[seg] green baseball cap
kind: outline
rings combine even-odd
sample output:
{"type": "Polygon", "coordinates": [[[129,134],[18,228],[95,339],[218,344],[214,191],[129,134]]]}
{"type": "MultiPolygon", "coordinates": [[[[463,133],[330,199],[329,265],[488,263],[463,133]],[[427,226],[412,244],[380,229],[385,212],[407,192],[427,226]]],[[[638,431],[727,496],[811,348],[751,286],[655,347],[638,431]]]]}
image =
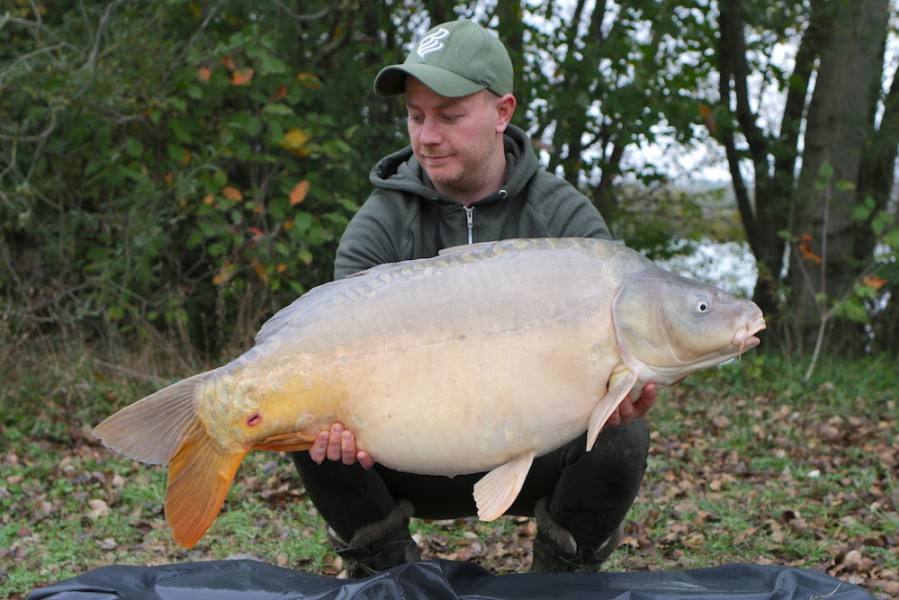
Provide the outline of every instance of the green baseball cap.
{"type": "Polygon", "coordinates": [[[405,94],[405,77],[410,74],[441,96],[456,98],[469,95],[487,88],[500,96],[513,91],[513,68],[508,52],[497,36],[471,21],[458,20],[439,25],[431,29],[418,41],[402,65],[391,65],[381,70],[375,79],[374,88],[376,94],[383,97],[390,97],[405,94]]]}

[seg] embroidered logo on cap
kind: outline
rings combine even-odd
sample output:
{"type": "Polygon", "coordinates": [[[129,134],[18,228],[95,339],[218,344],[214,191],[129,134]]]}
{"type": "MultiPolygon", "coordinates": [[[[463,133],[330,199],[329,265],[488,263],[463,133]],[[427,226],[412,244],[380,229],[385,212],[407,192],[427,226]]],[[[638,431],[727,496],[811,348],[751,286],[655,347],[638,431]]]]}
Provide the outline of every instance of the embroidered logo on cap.
{"type": "Polygon", "coordinates": [[[417,53],[419,57],[423,58],[428,54],[442,50],[445,46],[441,40],[442,40],[449,36],[449,31],[444,28],[439,28],[438,30],[422,38],[418,46],[417,53]]]}

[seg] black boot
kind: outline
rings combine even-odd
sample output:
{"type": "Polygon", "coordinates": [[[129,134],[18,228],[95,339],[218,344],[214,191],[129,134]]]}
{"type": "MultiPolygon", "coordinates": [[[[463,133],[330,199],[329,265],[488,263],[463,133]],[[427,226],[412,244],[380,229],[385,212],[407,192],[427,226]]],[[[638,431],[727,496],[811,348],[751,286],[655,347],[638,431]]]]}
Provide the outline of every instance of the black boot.
{"type": "Polygon", "coordinates": [[[342,540],[329,528],[329,535],[338,555],[342,556],[349,579],[361,579],[400,564],[418,561],[421,557],[420,549],[409,534],[409,521],[414,512],[414,507],[406,500],[397,503],[389,514],[382,520],[359,528],[348,543],[342,540]]]}
{"type": "Polygon", "coordinates": [[[579,547],[573,535],[550,516],[548,508],[548,498],[541,498],[535,506],[535,514],[537,525],[537,532],[533,544],[533,560],[531,572],[564,572],[597,571],[617,547],[622,539],[622,532],[620,526],[610,536],[596,548],[583,545],[579,547]]]}
{"type": "Polygon", "coordinates": [[[645,419],[638,419],[631,424],[604,429],[590,452],[583,448],[585,435],[562,449],[561,462],[564,466],[551,494],[534,501],[534,512],[537,522],[537,533],[534,543],[534,572],[560,572],[598,569],[620,542],[622,524],[639,491],[646,465],[649,447],[649,429],[645,419]]]}

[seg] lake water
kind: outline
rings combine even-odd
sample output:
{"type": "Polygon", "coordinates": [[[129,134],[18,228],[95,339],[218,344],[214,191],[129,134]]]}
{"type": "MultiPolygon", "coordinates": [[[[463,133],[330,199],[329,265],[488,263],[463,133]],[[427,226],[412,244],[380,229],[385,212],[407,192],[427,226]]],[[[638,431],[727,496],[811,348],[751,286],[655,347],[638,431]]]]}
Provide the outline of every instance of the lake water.
{"type": "Polygon", "coordinates": [[[758,273],[755,260],[746,242],[725,242],[725,243],[704,240],[699,242],[694,252],[688,255],[680,255],[664,261],[657,261],[659,265],[673,273],[711,284],[740,297],[751,298],[758,273]]]}

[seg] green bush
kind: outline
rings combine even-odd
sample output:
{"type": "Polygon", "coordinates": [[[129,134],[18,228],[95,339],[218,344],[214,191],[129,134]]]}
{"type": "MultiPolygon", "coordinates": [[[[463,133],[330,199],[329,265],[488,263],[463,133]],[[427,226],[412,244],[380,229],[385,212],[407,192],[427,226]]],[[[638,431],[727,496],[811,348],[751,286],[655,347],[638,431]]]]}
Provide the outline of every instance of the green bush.
{"type": "Polygon", "coordinates": [[[263,16],[232,5],[218,14],[203,15],[194,4],[114,3],[55,12],[47,8],[43,21],[29,21],[30,11],[21,7],[0,32],[0,42],[11,61],[0,74],[3,99],[0,121],[5,123],[0,140],[0,248],[3,258],[0,282],[8,330],[21,337],[33,329],[89,329],[106,341],[148,330],[169,332],[189,346],[213,352],[235,337],[243,341],[267,315],[305,290],[328,279],[337,240],[360,198],[355,189],[367,183],[354,146],[354,131],[328,114],[336,93],[314,73],[290,63],[300,40],[287,28],[260,27],[263,16]]]}

